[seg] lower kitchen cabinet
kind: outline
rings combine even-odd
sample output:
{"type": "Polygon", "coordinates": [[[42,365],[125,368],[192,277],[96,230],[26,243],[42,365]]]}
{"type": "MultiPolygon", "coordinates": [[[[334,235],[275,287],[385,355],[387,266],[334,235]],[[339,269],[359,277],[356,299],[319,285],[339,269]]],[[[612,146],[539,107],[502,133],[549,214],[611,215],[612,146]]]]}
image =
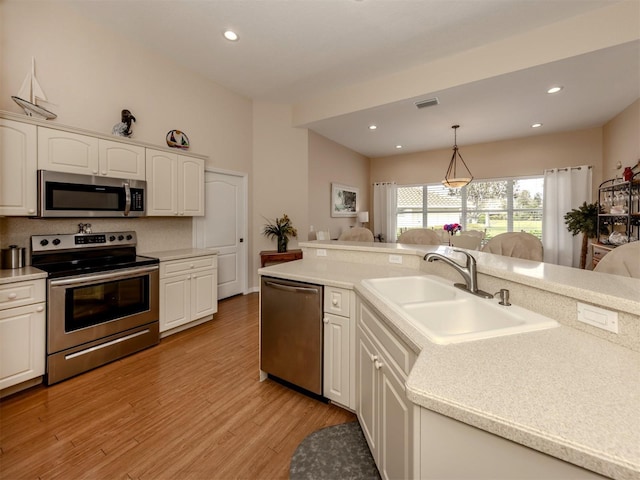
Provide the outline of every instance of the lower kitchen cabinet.
{"type": "Polygon", "coordinates": [[[323,395],[337,404],[355,411],[355,391],[354,387],[355,375],[355,353],[353,347],[355,336],[355,295],[353,291],[340,288],[325,286],[324,291],[324,305],[323,309],[324,335],[323,395]]]}
{"type": "Polygon", "coordinates": [[[373,457],[383,479],[415,478],[417,471],[414,461],[414,421],[418,408],[406,398],[405,384],[408,373],[415,360],[415,354],[394,334],[385,327],[367,305],[359,301],[358,313],[356,375],[356,412],[373,457]]]}
{"type": "Polygon", "coordinates": [[[16,282],[0,286],[0,390],[4,389],[41,376],[45,374],[45,343],[46,327],[45,304],[45,280],[34,280],[36,281],[16,282]]]}
{"type": "Polygon", "coordinates": [[[178,260],[161,261],[160,266],[160,332],[176,333],[182,327],[198,320],[205,320],[212,317],[217,310],[217,255],[208,255],[178,260]]]}

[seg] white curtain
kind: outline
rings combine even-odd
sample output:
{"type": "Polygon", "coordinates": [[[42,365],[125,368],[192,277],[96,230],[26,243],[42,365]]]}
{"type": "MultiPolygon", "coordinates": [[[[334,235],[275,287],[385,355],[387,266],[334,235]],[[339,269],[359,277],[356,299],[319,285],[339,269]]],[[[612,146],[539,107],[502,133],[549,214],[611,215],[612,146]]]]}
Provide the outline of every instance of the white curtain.
{"type": "Polygon", "coordinates": [[[373,212],[374,236],[382,235],[383,242],[396,242],[396,184],[393,182],[380,182],[373,185],[373,212]]]}
{"type": "Polygon", "coordinates": [[[567,229],[564,218],[565,214],[586,202],[590,204],[592,192],[592,172],[590,166],[580,166],[545,170],[544,177],[543,216],[542,241],[544,248],[544,262],[568,266],[579,267],[582,241],[581,235],[573,236],[567,229]]]}

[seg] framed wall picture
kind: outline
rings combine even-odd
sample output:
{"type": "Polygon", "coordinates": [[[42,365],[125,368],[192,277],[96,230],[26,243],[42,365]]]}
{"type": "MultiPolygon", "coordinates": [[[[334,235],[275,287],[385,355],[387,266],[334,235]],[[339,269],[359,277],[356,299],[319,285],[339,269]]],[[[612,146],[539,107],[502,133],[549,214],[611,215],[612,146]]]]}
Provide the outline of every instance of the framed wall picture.
{"type": "Polygon", "coordinates": [[[335,183],[332,183],[331,206],[331,217],[356,217],[359,206],[359,188],[347,186],[335,183]]]}

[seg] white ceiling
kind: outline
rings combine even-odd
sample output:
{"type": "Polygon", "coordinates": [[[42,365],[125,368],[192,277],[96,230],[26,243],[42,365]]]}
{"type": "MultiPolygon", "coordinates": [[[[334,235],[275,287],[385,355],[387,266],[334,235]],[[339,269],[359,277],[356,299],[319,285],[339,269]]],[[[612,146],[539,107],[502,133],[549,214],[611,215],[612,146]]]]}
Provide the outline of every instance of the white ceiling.
{"type": "MultiPolygon", "coordinates": [[[[70,5],[80,14],[101,25],[117,32],[236,92],[253,99],[294,104],[311,97],[416,66],[614,3],[618,0],[176,0],[101,0],[56,0],[70,5]],[[241,37],[237,43],[224,41],[221,32],[232,27],[241,37]]],[[[640,42],[633,43],[438,92],[426,92],[419,99],[437,96],[441,105],[420,110],[413,105],[414,99],[327,119],[308,125],[311,129],[370,158],[450,146],[452,141],[451,125],[459,122],[458,141],[460,145],[533,135],[529,124],[537,120],[544,124],[540,134],[602,125],[640,96],[640,42]],[[548,86],[557,82],[567,87],[555,97],[543,94],[548,86]],[[380,126],[374,133],[365,128],[371,122],[380,126]],[[396,150],[395,144],[403,144],[403,150],[396,150]]]]}

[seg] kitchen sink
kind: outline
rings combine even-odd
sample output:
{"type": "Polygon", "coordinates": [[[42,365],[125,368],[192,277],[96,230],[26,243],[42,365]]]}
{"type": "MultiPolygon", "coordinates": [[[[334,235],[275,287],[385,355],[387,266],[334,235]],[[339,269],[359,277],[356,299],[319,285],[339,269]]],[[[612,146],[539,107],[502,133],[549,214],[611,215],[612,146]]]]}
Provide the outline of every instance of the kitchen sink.
{"type": "Polygon", "coordinates": [[[557,321],[529,310],[514,305],[506,306],[499,305],[497,300],[479,298],[454,287],[452,283],[438,277],[426,275],[422,276],[398,277],[362,280],[362,285],[428,337],[433,343],[442,344],[458,343],[551,328],[558,326],[557,321]]]}

